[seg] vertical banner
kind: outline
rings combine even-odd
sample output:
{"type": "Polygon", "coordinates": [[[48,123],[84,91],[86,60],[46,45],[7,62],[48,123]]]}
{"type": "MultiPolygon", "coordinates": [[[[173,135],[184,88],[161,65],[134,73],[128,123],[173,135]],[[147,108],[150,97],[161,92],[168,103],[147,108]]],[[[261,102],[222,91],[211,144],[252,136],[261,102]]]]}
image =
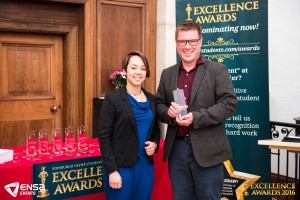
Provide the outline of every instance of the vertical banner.
{"type": "Polygon", "coordinates": [[[270,184],[270,150],[266,147],[258,146],[258,140],[270,138],[269,120],[268,55],[268,0],[225,0],[176,0],[176,24],[183,20],[190,19],[200,24],[203,29],[202,31],[203,41],[201,54],[204,58],[224,64],[228,67],[238,100],[238,109],[234,116],[226,120],[225,125],[233,152],[233,159],[224,163],[225,178],[222,197],[225,199],[256,199],[271,199],[272,193],[272,188],[262,187],[263,183],[270,184]]]}

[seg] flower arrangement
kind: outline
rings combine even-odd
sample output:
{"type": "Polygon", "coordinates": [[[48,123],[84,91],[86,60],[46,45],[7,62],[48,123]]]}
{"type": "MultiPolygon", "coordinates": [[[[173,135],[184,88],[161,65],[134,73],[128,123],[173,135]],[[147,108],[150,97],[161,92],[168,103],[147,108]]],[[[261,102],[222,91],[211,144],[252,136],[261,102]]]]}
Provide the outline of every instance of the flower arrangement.
{"type": "Polygon", "coordinates": [[[122,69],[117,69],[117,70],[111,73],[109,77],[109,80],[111,80],[116,90],[120,88],[124,85],[126,85],[126,77],[122,69]]]}

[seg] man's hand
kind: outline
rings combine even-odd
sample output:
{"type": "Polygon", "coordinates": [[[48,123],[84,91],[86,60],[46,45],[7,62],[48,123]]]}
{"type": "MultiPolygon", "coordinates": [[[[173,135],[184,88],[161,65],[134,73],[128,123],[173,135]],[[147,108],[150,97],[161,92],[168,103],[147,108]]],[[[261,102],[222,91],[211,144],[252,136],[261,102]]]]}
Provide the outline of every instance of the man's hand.
{"type": "Polygon", "coordinates": [[[193,123],[193,115],[191,112],[186,115],[180,117],[182,118],[180,120],[177,116],[176,121],[177,123],[182,126],[188,126],[193,123]]]}
{"type": "Polygon", "coordinates": [[[168,114],[170,118],[175,118],[177,117],[177,113],[184,109],[187,109],[188,107],[187,105],[183,106],[181,106],[173,102],[171,102],[171,104],[168,110],[168,114]]]}

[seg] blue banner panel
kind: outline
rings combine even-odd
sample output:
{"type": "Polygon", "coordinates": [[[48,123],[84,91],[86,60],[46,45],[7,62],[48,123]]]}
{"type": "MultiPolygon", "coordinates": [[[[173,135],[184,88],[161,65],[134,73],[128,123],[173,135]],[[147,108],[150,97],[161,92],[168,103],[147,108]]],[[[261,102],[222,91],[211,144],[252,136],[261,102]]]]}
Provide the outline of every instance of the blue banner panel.
{"type": "Polygon", "coordinates": [[[239,179],[235,179],[227,174],[223,196],[226,199],[244,199],[244,197],[255,200],[262,199],[271,199],[272,195],[270,191],[260,193],[256,190],[268,190],[265,188],[258,188],[254,189],[249,186],[255,183],[270,183],[271,172],[270,167],[270,150],[265,146],[258,146],[258,140],[270,138],[269,117],[269,96],[268,73],[268,0],[208,0],[176,0],[176,24],[184,20],[192,20],[200,24],[202,28],[203,44],[202,42],[201,56],[207,59],[224,64],[228,67],[238,100],[238,108],[235,114],[230,118],[226,120],[225,125],[233,152],[232,166],[240,173],[244,173],[248,175],[239,179]],[[236,191],[242,183],[242,180],[249,181],[242,185],[247,187],[242,190],[236,191]],[[250,177],[260,177],[255,179],[250,177]]]}
{"type": "Polygon", "coordinates": [[[98,156],[93,157],[69,160],[54,162],[50,162],[39,164],[33,164],[33,185],[38,189],[33,195],[33,200],[52,200],[68,198],[79,196],[87,195],[100,192],[104,192],[104,188],[102,176],[103,176],[103,170],[102,157],[98,156]]]}

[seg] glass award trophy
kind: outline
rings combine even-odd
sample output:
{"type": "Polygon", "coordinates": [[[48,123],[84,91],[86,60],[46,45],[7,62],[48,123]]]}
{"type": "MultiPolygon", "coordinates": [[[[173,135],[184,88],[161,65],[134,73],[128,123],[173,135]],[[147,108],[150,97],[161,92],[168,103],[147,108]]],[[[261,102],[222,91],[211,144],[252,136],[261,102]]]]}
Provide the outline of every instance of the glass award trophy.
{"type": "Polygon", "coordinates": [[[69,127],[65,129],[65,142],[66,150],[68,153],[72,153],[76,151],[75,146],[75,136],[74,131],[72,127],[69,127]]]}
{"type": "Polygon", "coordinates": [[[178,118],[179,118],[180,121],[181,119],[181,117],[188,114],[186,107],[186,104],[185,97],[183,89],[177,89],[173,91],[173,95],[175,103],[179,105],[176,110],[178,118]]]}
{"type": "Polygon", "coordinates": [[[88,149],[87,136],[86,132],[86,128],[82,125],[80,127],[79,125],[78,132],[78,150],[82,152],[86,152],[88,149]]]}
{"type": "Polygon", "coordinates": [[[44,155],[49,155],[49,149],[48,134],[48,130],[44,129],[40,129],[42,130],[39,130],[39,154],[43,156],[44,155]]]}
{"type": "Polygon", "coordinates": [[[26,154],[28,158],[29,156],[29,158],[37,156],[37,135],[36,130],[30,130],[27,132],[26,145],[26,154]]]}
{"type": "Polygon", "coordinates": [[[52,150],[55,155],[61,155],[63,153],[62,136],[62,132],[60,128],[54,128],[52,131],[52,150]]]}

